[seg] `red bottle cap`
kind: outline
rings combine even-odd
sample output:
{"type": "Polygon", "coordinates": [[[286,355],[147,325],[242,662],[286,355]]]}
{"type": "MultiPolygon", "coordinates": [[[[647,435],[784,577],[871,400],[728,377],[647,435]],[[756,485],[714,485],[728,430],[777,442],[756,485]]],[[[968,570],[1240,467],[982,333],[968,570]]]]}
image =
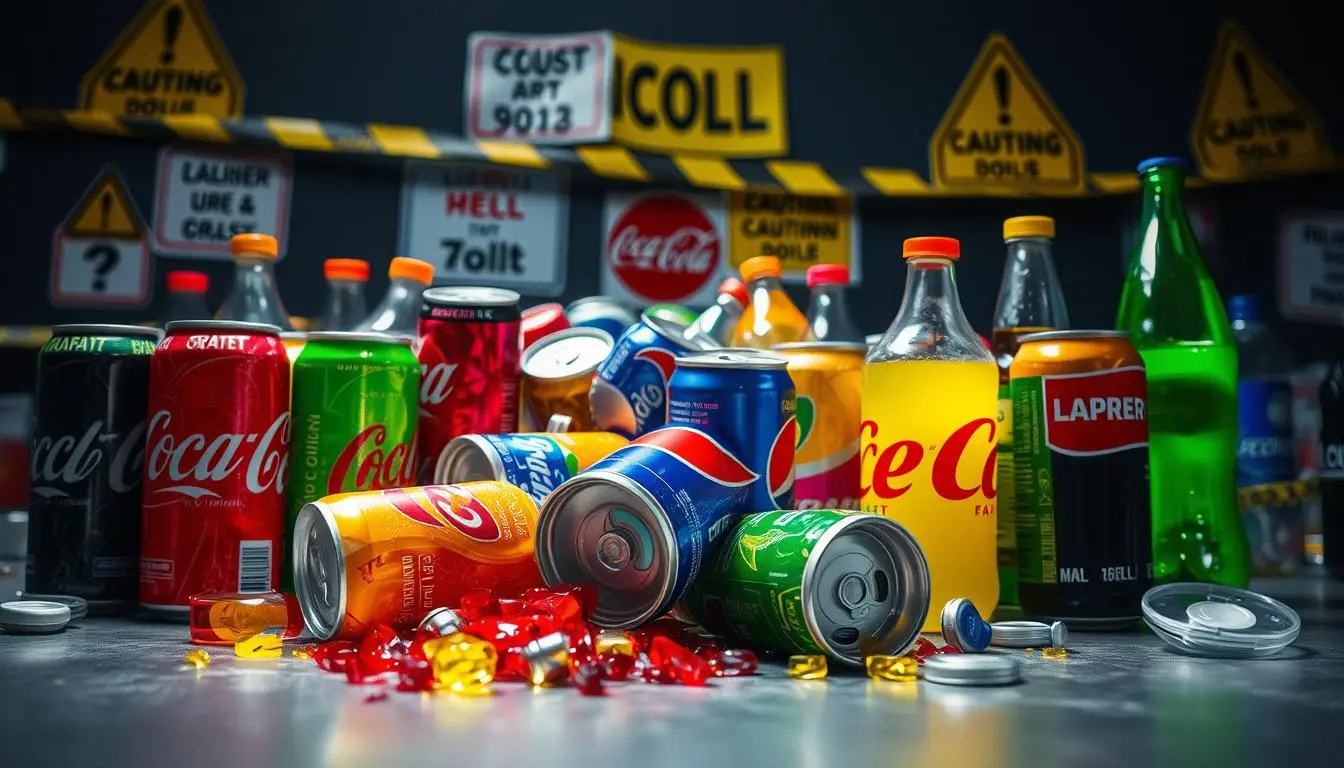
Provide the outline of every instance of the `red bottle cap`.
{"type": "Polygon", "coordinates": [[[724,280],[719,286],[717,291],[720,295],[726,293],[732,296],[745,308],[749,302],[749,297],[746,286],[742,281],[736,278],[731,277],[724,280]]]}
{"type": "Polygon", "coordinates": [[[558,303],[546,303],[531,307],[522,312],[521,323],[521,330],[524,350],[534,343],[549,335],[569,328],[570,324],[564,311],[564,307],[558,303]]]}
{"type": "Polygon", "coordinates": [[[847,266],[839,264],[820,264],[808,268],[806,275],[806,281],[809,289],[814,288],[819,285],[830,284],[848,284],[850,280],[850,274],[847,266]]]}
{"type": "Polygon", "coordinates": [[[902,254],[905,259],[925,257],[951,259],[959,259],[960,253],[960,245],[958,240],[954,238],[937,236],[926,236],[906,239],[903,244],[903,250],[902,254]]]}
{"type": "Polygon", "coordinates": [[[173,271],[166,274],[167,289],[171,292],[207,293],[209,281],[207,274],[194,271],[173,271]]]}
{"type": "Polygon", "coordinates": [[[370,275],[370,267],[368,262],[359,259],[341,258],[331,258],[324,261],[324,277],[329,280],[351,280],[366,283],[370,275]]]}

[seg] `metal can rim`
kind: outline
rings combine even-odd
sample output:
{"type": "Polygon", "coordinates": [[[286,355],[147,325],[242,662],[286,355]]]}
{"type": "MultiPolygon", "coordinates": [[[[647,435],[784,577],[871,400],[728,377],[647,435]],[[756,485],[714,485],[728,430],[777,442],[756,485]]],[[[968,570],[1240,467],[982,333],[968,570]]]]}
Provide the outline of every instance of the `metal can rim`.
{"type": "Polygon", "coordinates": [[[614,308],[620,312],[627,314],[633,317],[634,313],[630,312],[626,307],[610,297],[600,296],[590,296],[577,299],[565,306],[566,315],[578,308],[586,311],[592,307],[614,308]]]}
{"type": "Polygon", "coordinates": [[[1018,339],[1019,345],[1031,342],[1118,338],[1127,339],[1131,337],[1130,333],[1123,331],[1104,329],[1089,330],[1085,329],[1070,329],[1068,330],[1054,330],[1037,332],[1023,335],[1018,339]]]}
{"type": "Polygon", "coordinates": [[[315,501],[304,505],[296,519],[293,542],[294,578],[295,592],[306,627],[319,641],[327,641],[337,634],[344,620],[347,608],[348,590],[345,557],[341,535],[329,506],[325,502],[315,501]],[[336,580],[327,587],[336,593],[335,607],[330,616],[324,614],[315,602],[316,574],[312,573],[307,542],[310,533],[315,530],[328,537],[336,560],[325,569],[327,574],[335,574],[336,580]]]}
{"type": "Polygon", "coordinates": [[[52,326],[51,331],[52,337],[82,335],[116,337],[130,337],[135,338],[142,337],[158,339],[162,339],[165,331],[154,327],[120,324],[63,324],[52,326]]]}
{"type": "Polygon", "coordinates": [[[450,473],[453,464],[462,459],[466,451],[473,449],[479,451],[489,464],[494,475],[493,480],[505,482],[504,468],[496,451],[492,450],[482,435],[470,434],[472,435],[461,435],[450,440],[441,452],[436,462],[434,474],[434,484],[452,484],[469,481],[451,478],[450,473]]]}
{"type": "Polygon", "coordinates": [[[698,333],[689,338],[684,334],[691,324],[684,324],[666,317],[657,315],[651,315],[646,312],[640,315],[639,323],[647,327],[660,337],[675,344],[680,348],[698,352],[721,348],[717,341],[702,333],[698,333]]]}
{"type": "Polygon", "coordinates": [[[570,338],[591,337],[606,341],[609,357],[615,343],[610,334],[598,328],[586,327],[573,327],[568,329],[548,334],[530,346],[523,354],[520,364],[520,369],[524,375],[537,379],[557,382],[572,378],[591,376],[601,365],[605,357],[589,368],[563,376],[542,376],[528,371],[529,363],[541,349],[547,346],[570,338]]]}
{"type": "Polygon", "coordinates": [[[404,335],[398,336],[390,334],[377,332],[343,331],[315,331],[305,334],[306,341],[339,341],[362,342],[385,344],[406,344],[411,340],[404,335]]]}
{"type": "Polygon", "coordinates": [[[784,357],[760,350],[742,350],[731,348],[715,351],[710,351],[678,358],[676,362],[677,367],[711,369],[727,368],[753,370],[781,370],[787,368],[788,361],[784,357]]]}
{"type": "Polygon", "coordinates": [[[458,306],[475,307],[479,306],[498,307],[516,306],[521,301],[521,295],[517,292],[507,289],[482,286],[441,286],[426,289],[421,296],[424,304],[447,307],[458,306]]]}
{"type": "Polygon", "coordinates": [[[229,320],[180,320],[167,323],[164,330],[169,333],[181,330],[200,330],[223,331],[228,330],[243,331],[260,334],[280,336],[282,328],[269,324],[229,320]]]}

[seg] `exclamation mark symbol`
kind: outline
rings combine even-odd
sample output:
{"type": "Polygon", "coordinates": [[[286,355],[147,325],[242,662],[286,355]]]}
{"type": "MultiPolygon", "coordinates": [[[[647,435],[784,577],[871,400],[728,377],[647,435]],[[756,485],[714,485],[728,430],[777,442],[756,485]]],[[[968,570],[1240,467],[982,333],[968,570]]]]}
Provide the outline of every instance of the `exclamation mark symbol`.
{"type": "Polygon", "coordinates": [[[1009,112],[1010,96],[1010,82],[1009,73],[1005,66],[1000,65],[993,71],[993,84],[996,98],[1000,110],[998,119],[1001,126],[1011,126],[1012,118],[1009,112]]]}
{"type": "Polygon", "coordinates": [[[1245,103],[1249,110],[1258,110],[1258,100],[1255,95],[1253,82],[1248,59],[1243,51],[1238,51],[1233,54],[1232,60],[1233,66],[1246,94],[1245,103]]]}
{"type": "Polygon", "coordinates": [[[174,47],[180,34],[181,29],[183,12],[180,6],[174,5],[166,11],[164,18],[164,49],[160,57],[161,63],[166,66],[172,64],[175,59],[174,47]]]}
{"type": "Polygon", "coordinates": [[[110,192],[104,192],[100,199],[101,219],[101,224],[100,231],[106,234],[110,229],[110,215],[112,203],[112,197],[110,192]]]}

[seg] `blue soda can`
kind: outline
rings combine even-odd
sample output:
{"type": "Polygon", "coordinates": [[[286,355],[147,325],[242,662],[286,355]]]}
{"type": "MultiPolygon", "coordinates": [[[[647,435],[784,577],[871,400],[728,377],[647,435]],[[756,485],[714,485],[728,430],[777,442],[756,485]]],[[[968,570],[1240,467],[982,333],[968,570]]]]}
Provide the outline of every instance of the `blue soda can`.
{"type": "Polygon", "coordinates": [[[609,298],[601,296],[591,296],[574,301],[566,307],[565,313],[572,327],[588,327],[603,330],[614,339],[618,339],[628,328],[637,322],[636,316],[629,310],[609,298]]]}
{"type": "Polygon", "coordinates": [[[749,349],[727,349],[678,359],[669,387],[669,424],[682,424],[703,430],[728,447],[758,478],[742,512],[751,513],[793,508],[797,431],[795,386],[787,370],[787,360],[779,355],[749,349]]]}
{"type": "Polygon", "coordinates": [[[588,583],[597,587],[599,599],[591,621],[603,627],[626,628],[638,627],[668,612],[678,603],[718,543],[725,538],[758,476],[714,437],[698,429],[669,425],[646,434],[560,485],[543,503],[537,525],[536,554],[541,573],[547,584],[588,583]]]}
{"type": "Polygon", "coordinates": [[[437,460],[433,481],[437,484],[450,484],[486,480],[505,481],[525,491],[539,504],[560,484],[627,444],[628,440],[620,435],[604,432],[574,432],[569,433],[474,434],[460,436],[450,441],[437,460]]]}
{"type": "Polygon", "coordinates": [[[685,336],[687,325],[673,319],[647,314],[618,337],[610,354],[597,370],[590,392],[591,414],[598,430],[615,432],[631,438],[640,436],[667,423],[667,393],[669,381],[676,367],[677,358],[719,347],[718,342],[704,335],[685,336]]]}

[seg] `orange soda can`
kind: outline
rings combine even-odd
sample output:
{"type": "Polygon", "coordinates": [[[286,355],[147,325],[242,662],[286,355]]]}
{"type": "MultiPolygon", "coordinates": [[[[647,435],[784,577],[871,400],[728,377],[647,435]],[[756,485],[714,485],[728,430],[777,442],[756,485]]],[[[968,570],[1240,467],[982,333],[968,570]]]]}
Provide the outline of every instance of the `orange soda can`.
{"type": "Polygon", "coordinates": [[[485,481],[332,495],[303,506],[296,521],[294,538],[295,588],[305,624],[318,640],[359,639],[372,625],[387,624],[399,631],[411,631],[434,608],[458,605],[463,593],[481,587],[508,594],[543,585],[534,549],[538,505],[526,492],[506,482],[485,481]]]}
{"type": "Polygon", "coordinates": [[[524,423],[537,427],[547,423],[551,416],[558,414],[569,416],[572,420],[570,430],[577,432],[588,432],[597,429],[591,410],[589,393],[598,367],[612,351],[615,342],[607,332],[594,328],[574,328],[545,336],[528,348],[522,358],[524,423]]]}
{"type": "Polygon", "coordinates": [[[799,443],[796,449],[795,487],[795,509],[859,509],[861,481],[860,437],[862,385],[862,368],[867,346],[861,343],[829,342],[796,342],[774,345],[773,351],[785,357],[797,392],[797,416],[799,443]]]}
{"type": "Polygon", "coordinates": [[[438,459],[434,476],[435,483],[458,483],[483,480],[503,481],[522,488],[540,505],[557,486],[628,444],[626,437],[608,432],[557,432],[489,435],[462,435],[450,441],[438,459]]]}

